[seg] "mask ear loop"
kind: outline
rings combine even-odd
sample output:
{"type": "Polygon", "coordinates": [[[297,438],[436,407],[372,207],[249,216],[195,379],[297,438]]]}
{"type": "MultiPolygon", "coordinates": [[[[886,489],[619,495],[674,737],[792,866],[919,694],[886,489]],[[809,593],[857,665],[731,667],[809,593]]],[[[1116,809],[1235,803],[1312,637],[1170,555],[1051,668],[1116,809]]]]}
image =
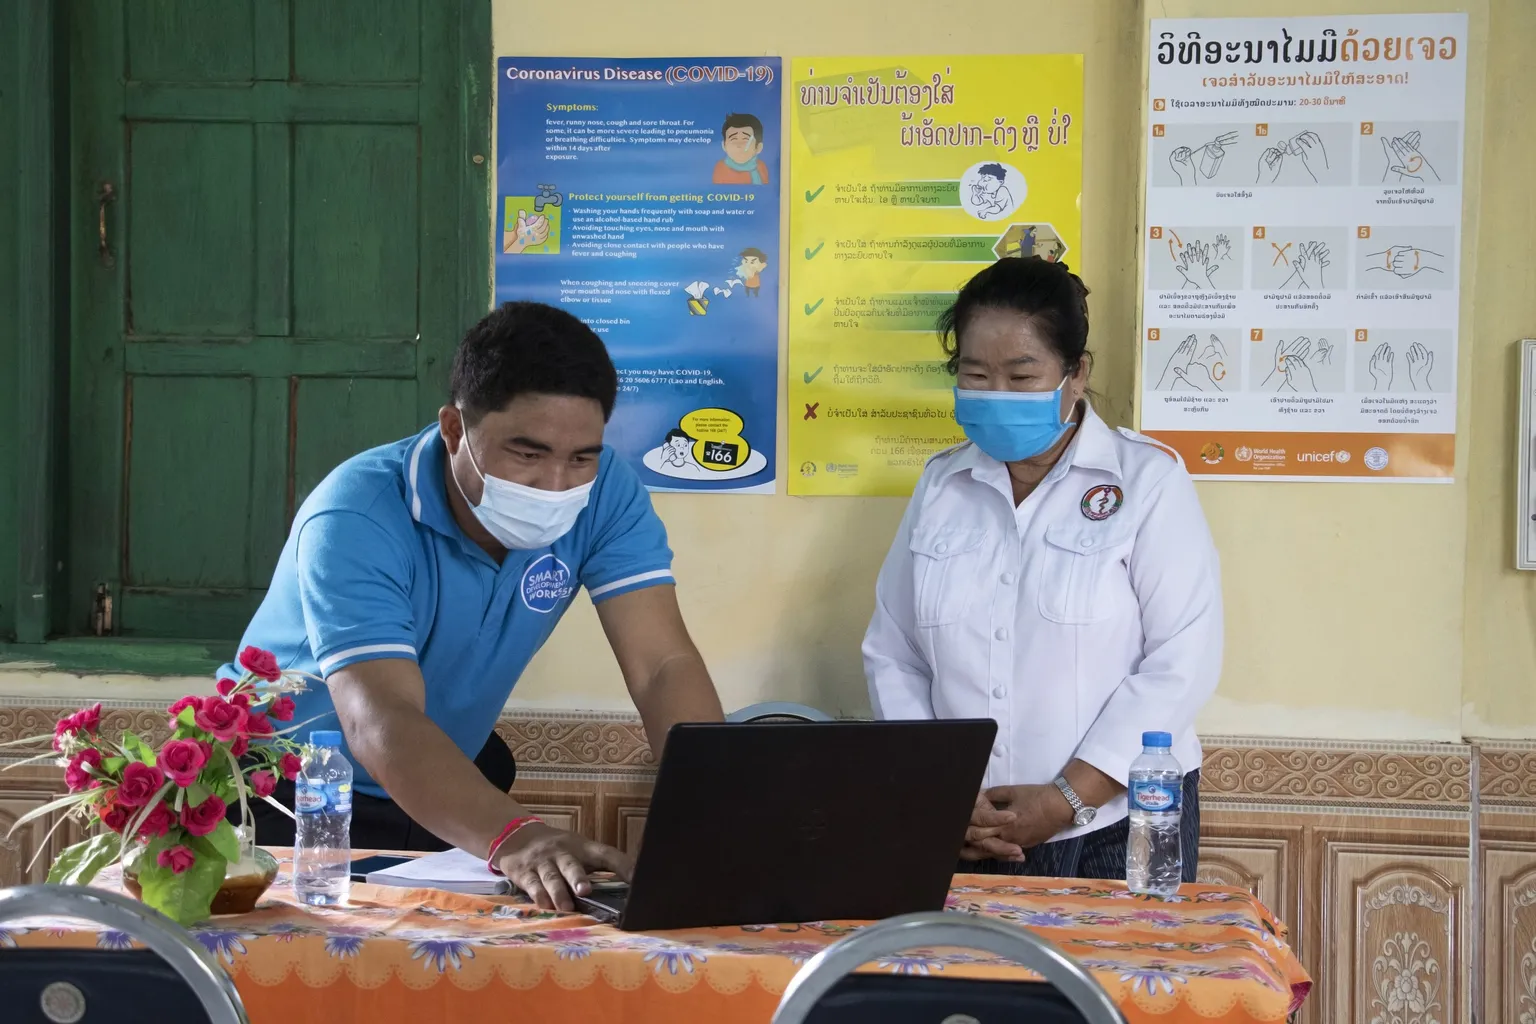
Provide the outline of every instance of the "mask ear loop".
{"type": "MultiPolygon", "coordinates": [[[[486,479],[484,474],[479,468],[468,440],[467,428],[462,407],[454,406],[461,419],[462,441],[472,467],[484,485],[486,479]]],[[[472,509],[478,508],[478,504],[468,498],[455,474],[449,471],[454,480],[455,485],[464,500],[472,509]]]]}

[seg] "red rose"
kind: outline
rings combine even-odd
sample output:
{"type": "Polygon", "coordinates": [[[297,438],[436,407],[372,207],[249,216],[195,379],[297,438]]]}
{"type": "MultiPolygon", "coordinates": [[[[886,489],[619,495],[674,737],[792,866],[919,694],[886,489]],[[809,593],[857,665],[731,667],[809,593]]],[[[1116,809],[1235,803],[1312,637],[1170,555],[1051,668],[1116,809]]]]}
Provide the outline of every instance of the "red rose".
{"type": "Polygon", "coordinates": [[[202,803],[194,807],[189,804],[183,806],[180,817],[181,825],[193,836],[205,836],[216,830],[219,824],[224,820],[227,808],[225,802],[216,795],[209,795],[202,803]]]}
{"type": "Polygon", "coordinates": [[[258,712],[253,712],[248,715],[247,730],[252,737],[268,737],[274,735],[276,731],[265,714],[258,712]]]}
{"type": "Polygon", "coordinates": [[[162,748],[157,757],[157,763],[177,786],[184,787],[191,786],[207,763],[209,754],[204,750],[204,745],[194,740],[170,740],[162,748]]]}
{"type": "Polygon", "coordinates": [[[182,845],[178,845],[161,851],[156,858],[159,866],[169,868],[175,874],[179,875],[189,868],[194,864],[196,857],[195,853],[187,847],[182,845]]]}
{"type": "Polygon", "coordinates": [[[234,691],[238,685],[237,681],[226,678],[220,678],[216,684],[216,689],[219,695],[229,697],[234,691]]]}
{"type": "Polygon", "coordinates": [[[231,753],[237,758],[244,756],[247,752],[249,748],[249,739],[245,736],[238,736],[233,742],[231,746],[231,753]]]}
{"type": "Polygon", "coordinates": [[[219,741],[228,742],[234,739],[245,725],[246,711],[218,697],[208,697],[202,703],[201,707],[196,711],[194,720],[197,727],[211,734],[219,741]]]}
{"type": "Polygon", "coordinates": [[[142,807],[149,803],[155,796],[165,782],[165,774],[160,768],[140,762],[129,762],[124,769],[122,781],[119,785],[117,799],[123,806],[131,808],[142,807]]]}
{"type": "Polygon", "coordinates": [[[250,708],[250,697],[246,692],[241,692],[233,695],[228,698],[231,703],[244,709],[250,708]]]}
{"type": "Polygon", "coordinates": [[[285,779],[292,781],[297,777],[302,767],[302,760],[297,756],[291,753],[286,753],[280,758],[278,767],[285,779]]]}
{"type": "Polygon", "coordinates": [[[167,804],[163,801],[156,804],[145,819],[140,828],[140,836],[147,838],[165,835],[176,822],[175,814],[167,804]]]}
{"type": "Polygon", "coordinates": [[[271,771],[263,770],[252,774],[249,780],[251,788],[257,797],[267,797],[272,795],[276,787],[276,777],[271,771]]]}
{"type": "Polygon", "coordinates": [[[114,832],[121,833],[130,821],[131,815],[129,810],[119,804],[115,800],[109,799],[98,806],[97,811],[102,822],[106,827],[114,832]]]}
{"type": "Polygon", "coordinates": [[[88,748],[73,756],[65,769],[65,778],[66,784],[71,792],[78,792],[85,789],[99,786],[100,782],[95,779],[88,769],[100,769],[102,758],[100,751],[93,748],[88,748]]]}
{"type": "Polygon", "coordinates": [[[168,713],[172,719],[176,718],[182,711],[189,707],[195,710],[201,707],[202,702],[202,698],[194,695],[189,695],[182,698],[177,701],[168,708],[168,713]]]}
{"type": "Polygon", "coordinates": [[[295,702],[290,696],[282,695],[273,701],[267,712],[271,718],[284,722],[292,721],[296,708],[295,702]]]}
{"type": "Polygon", "coordinates": [[[248,671],[269,682],[275,682],[281,677],[276,658],[272,653],[253,646],[246,646],[239,656],[239,664],[248,671]]]}
{"type": "Polygon", "coordinates": [[[82,731],[94,735],[99,732],[102,703],[98,703],[79,712],[74,717],[76,731],[82,731]]]}

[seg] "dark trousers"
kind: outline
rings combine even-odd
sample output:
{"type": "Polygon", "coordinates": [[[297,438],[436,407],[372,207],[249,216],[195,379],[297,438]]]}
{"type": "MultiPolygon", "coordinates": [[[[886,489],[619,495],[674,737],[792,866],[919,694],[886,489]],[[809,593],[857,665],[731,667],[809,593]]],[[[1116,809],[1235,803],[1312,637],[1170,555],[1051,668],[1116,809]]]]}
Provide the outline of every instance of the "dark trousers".
{"type": "MultiPolygon", "coordinates": [[[[448,849],[449,845],[412,819],[393,801],[354,792],[351,842],[353,849],[371,849],[434,852],[448,849]]],[[[474,762],[484,776],[501,791],[510,792],[516,777],[516,764],[508,745],[493,731],[474,762]]],[[[294,821],[264,801],[254,800],[250,806],[256,829],[256,843],[265,846],[293,846],[295,836],[294,821]]],[[[283,779],[272,796],[285,806],[292,809],[294,801],[294,784],[283,779]]],[[[238,819],[239,808],[234,806],[231,815],[238,819]]]]}
{"type": "MultiPolygon", "coordinates": [[[[1125,880],[1129,824],[1128,818],[1106,828],[1079,837],[1047,843],[1025,852],[1025,861],[1017,863],[995,860],[976,862],[961,862],[957,870],[961,873],[1114,880],[1125,880]]],[[[1180,826],[1183,882],[1195,882],[1198,867],[1200,814],[1199,793],[1200,772],[1196,770],[1185,775],[1183,787],[1183,806],[1180,826]]]]}

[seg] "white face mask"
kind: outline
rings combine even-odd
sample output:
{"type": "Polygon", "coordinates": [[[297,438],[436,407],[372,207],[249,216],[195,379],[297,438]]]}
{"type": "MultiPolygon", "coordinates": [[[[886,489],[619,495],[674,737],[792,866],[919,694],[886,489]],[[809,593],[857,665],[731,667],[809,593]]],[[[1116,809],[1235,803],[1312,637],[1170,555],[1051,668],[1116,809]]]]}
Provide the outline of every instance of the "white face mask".
{"type": "Polygon", "coordinates": [[[466,433],[463,441],[472,466],[483,481],[483,494],[479,504],[470,503],[476,518],[498,542],[508,549],[531,550],[546,547],[570,531],[580,513],[588,504],[594,480],[564,491],[546,491],[484,474],[480,469],[469,446],[466,433]]]}

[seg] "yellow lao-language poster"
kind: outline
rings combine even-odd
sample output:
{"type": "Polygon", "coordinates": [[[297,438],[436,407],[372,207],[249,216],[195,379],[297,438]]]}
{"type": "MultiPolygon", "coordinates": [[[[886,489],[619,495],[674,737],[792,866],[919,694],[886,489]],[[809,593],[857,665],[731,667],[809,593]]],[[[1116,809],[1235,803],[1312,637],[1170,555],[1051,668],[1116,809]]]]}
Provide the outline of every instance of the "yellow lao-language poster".
{"type": "Polygon", "coordinates": [[[788,430],[791,495],[909,495],[929,454],[964,439],[953,419],[952,380],[935,331],[935,321],[967,279],[1000,257],[1031,255],[1079,263],[1083,76],[1081,55],[795,58],[791,75],[789,306],[788,430]]]}

